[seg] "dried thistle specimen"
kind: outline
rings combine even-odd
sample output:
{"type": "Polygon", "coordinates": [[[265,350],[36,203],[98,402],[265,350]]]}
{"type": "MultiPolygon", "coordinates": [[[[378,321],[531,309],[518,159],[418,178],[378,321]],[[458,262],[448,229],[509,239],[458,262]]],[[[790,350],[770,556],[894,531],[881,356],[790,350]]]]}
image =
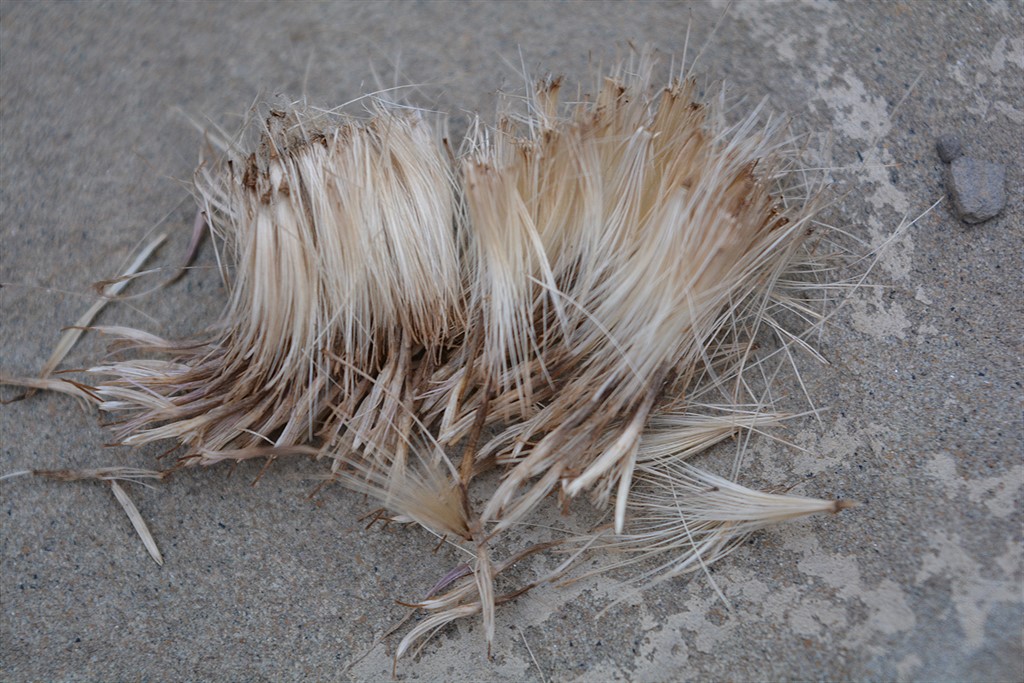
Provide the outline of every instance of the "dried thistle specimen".
{"type": "Polygon", "coordinates": [[[751,389],[758,379],[771,383],[756,349],[759,337],[775,333],[785,353],[806,332],[783,324],[787,314],[813,328],[821,318],[803,296],[816,266],[808,241],[818,188],[785,185],[799,154],[782,125],[762,124],[760,108],[737,123],[727,124],[721,107],[696,100],[694,83],[681,77],[653,89],[654,60],[645,54],[602,77],[593,93],[563,104],[560,79],[544,79],[519,111],[509,106],[493,129],[477,123],[456,156],[431,115],[381,102],[362,120],[296,107],[270,112],[253,130],[250,152],[241,144],[227,145],[221,162],[199,167],[194,182],[200,210],[223,246],[223,273],[230,295],[221,326],[208,340],[171,342],[140,331],[112,327],[123,359],[91,369],[100,382],[75,392],[124,417],[117,431],[126,445],[172,438],[187,448],[182,465],[306,454],[329,460],[328,480],[377,497],[396,519],[413,521],[466,550],[475,561],[449,571],[416,607],[430,613],[400,642],[398,656],[454,619],[481,613],[489,647],[495,636],[495,607],[570,571],[585,552],[607,551],[613,568],[660,556],[641,580],[699,569],[730,552],[747,534],[766,525],[816,512],[838,512],[847,503],[759,492],[696,468],[686,460],[728,437],[768,427],[784,418],[751,389]],[[614,513],[611,528],[516,549],[506,547],[505,536],[556,491],[564,507],[583,494],[614,513]],[[528,555],[557,547],[567,551],[566,559],[541,580],[508,587],[503,572],[528,555]]]}
{"type": "Polygon", "coordinates": [[[129,445],[173,437],[188,445],[199,463],[281,454],[323,435],[326,449],[334,447],[343,424],[362,443],[392,448],[391,423],[399,418],[404,385],[411,382],[411,354],[437,356],[440,343],[460,327],[462,290],[456,236],[452,227],[455,193],[450,170],[428,122],[416,113],[382,113],[364,123],[298,111],[273,111],[264,123],[257,151],[226,160],[219,168],[200,167],[195,185],[208,222],[224,243],[231,270],[225,273],[231,293],[221,334],[210,342],[181,344],[130,333],[125,339],[141,350],[171,356],[168,361],[131,360],[93,369],[116,378],[97,387],[104,410],[129,412],[119,431],[129,445]]]}

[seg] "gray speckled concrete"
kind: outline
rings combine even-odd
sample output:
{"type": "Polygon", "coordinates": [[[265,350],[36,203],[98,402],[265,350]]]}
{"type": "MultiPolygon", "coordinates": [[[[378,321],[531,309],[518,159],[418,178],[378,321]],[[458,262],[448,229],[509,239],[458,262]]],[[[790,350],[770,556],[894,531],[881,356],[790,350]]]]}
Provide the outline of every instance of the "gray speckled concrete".
{"type": "MultiPolygon", "coordinates": [[[[609,578],[538,591],[499,611],[496,659],[486,662],[479,625],[468,621],[447,630],[397,671],[408,680],[638,680],[721,679],[1022,680],[1022,304],[1024,16],[1019,2],[767,3],[739,0],[701,56],[699,72],[753,103],[766,95],[775,111],[792,113],[800,128],[832,134],[837,196],[844,197],[823,217],[877,247],[903,219],[940,204],[892,244],[871,276],[878,287],[860,290],[828,329],[820,345],[831,366],[803,363],[807,391],[827,416],[792,427],[786,436],[808,453],[759,442],[750,475],[759,481],[799,482],[799,493],[858,499],[861,508],[764,532],[715,568],[714,577],[735,608],[727,613],[705,579],[678,580],[595,619],[617,585],[609,578]],[[1008,164],[1008,205],[1001,217],[974,227],[959,224],[945,195],[933,138],[947,130],[961,133],[968,155],[1008,164]]],[[[160,261],[173,264],[186,245],[192,209],[184,184],[196,162],[199,137],[181,112],[233,126],[257,94],[307,92],[313,102],[336,105],[372,87],[371,62],[386,72],[398,56],[405,81],[428,84],[410,99],[447,110],[491,110],[494,90],[517,85],[518,45],[528,67],[580,75],[591,56],[607,58],[628,38],[679,55],[692,16],[691,59],[721,12],[722,4],[549,4],[93,4],[4,2],[0,7],[0,229],[3,373],[38,371],[59,335],[88,306],[91,283],[113,275],[161,217],[178,231],[160,261]]],[[[256,466],[189,472],[153,490],[130,488],[167,558],[161,569],[149,559],[108,490],[98,484],[58,484],[23,478],[0,484],[0,680],[209,680],[386,679],[392,667],[387,651],[373,641],[404,612],[390,600],[420,596],[455,560],[414,529],[364,530],[358,519],[371,505],[340,490],[306,501],[316,465],[297,463],[277,467],[252,489],[256,466]]],[[[104,448],[109,434],[67,397],[41,395],[0,409],[0,473],[22,468],[151,463],[160,450],[104,448]]],[[[216,318],[224,294],[207,268],[165,291],[106,310],[101,319],[184,337],[216,318]]],[[[101,340],[88,336],[67,361],[74,368],[102,354],[101,340]]]]}

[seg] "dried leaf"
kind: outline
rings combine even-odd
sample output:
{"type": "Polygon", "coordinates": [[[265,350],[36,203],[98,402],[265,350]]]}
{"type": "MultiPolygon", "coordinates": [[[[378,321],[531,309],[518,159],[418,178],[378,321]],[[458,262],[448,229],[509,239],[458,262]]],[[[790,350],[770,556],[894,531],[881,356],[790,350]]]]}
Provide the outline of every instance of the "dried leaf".
{"type": "Polygon", "coordinates": [[[151,533],[136,506],[121,486],[114,480],[109,480],[113,494],[128,516],[134,528],[151,556],[157,564],[162,566],[163,562],[162,556],[151,533]]]}

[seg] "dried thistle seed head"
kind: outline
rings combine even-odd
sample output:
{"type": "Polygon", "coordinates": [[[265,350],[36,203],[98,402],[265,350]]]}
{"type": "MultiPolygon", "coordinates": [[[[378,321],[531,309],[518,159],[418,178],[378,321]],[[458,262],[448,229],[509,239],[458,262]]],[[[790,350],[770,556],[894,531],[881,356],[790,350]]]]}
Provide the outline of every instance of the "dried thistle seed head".
{"type": "Polygon", "coordinates": [[[316,359],[318,349],[333,350],[363,367],[371,367],[387,350],[389,338],[406,334],[414,344],[431,345],[447,334],[458,318],[462,282],[453,227],[454,191],[448,163],[427,120],[416,111],[380,111],[366,123],[343,119],[334,126],[307,134],[308,123],[300,111],[269,118],[259,154],[250,154],[242,171],[234,164],[220,188],[199,187],[205,194],[227,196],[230,209],[215,218],[219,232],[229,236],[238,264],[232,304],[239,336],[259,349],[254,357],[287,367],[316,359]]]}
{"type": "MultiPolygon", "coordinates": [[[[518,407],[523,420],[483,450],[515,465],[485,509],[484,517],[506,527],[522,517],[545,492],[528,482],[557,468],[562,474],[539,479],[549,489],[559,482],[572,497],[603,481],[601,500],[620,479],[617,525],[621,530],[630,477],[646,418],[674,398],[665,391],[679,377],[724,360],[714,351],[750,341],[722,339],[751,329],[738,320],[752,298],[764,297],[779,274],[791,266],[805,237],[808,215],[800,202],[788,208],[771,192],[785,159],[778,127],[757,125],[757,113],[730,127],[712,107],[694,101],[694,83],[676,81],[655,93],[652,87],[653,62],[647,58],[604,79],[594,101],[558,106],[559,80],[541,82],[522,117],[506,116],[498,129],[478,139],[474,156],[463,166],[477,298],[484,326],[481,372],[518,407]],[[534,487],[516,502],[517,491],[526,485],[534,487]]],[[[731,354],[732,363],[745,363],[744,354],[731,354]]]]}
{"type": "Polygon", "coordinates": [[[462,327],[462,277],[453,222],[455,192],[449,165],[428,118],[416,111],[379,108],[368,121],[331,117],[304,109],[272,112],[261,125],[258,150],[197,171],[196,190],[213,231],[225,242],[231,266],[230,297],[221,337],[191,348],[150,346],[175,357],[164,365],[128,360],[98,370],[115,378],[98,387],[107,409],[133,412],[124,428],[125,442],[136,443],[162,438],[178,438],[213,463],[216,451],[265,445],[288,446],[310,440],[328,414],[346,420],[333,409],[362,383],[377,376],[406,347],[433,348],[462,327]]]}

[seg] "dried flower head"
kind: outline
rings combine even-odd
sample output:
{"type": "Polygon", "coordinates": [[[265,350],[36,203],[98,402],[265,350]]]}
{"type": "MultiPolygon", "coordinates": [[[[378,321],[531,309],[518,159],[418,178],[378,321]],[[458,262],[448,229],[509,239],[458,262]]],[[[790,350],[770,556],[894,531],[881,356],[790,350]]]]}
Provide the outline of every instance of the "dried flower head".
{"type": "MultiPolygon", "coordinates": [[[[399,654],[452,620],[480,612],[489,646],[495,635],[495,606],[570,571],[583,552],[618,551],[610,567],[668,554],[641,578],[668,577],[703,566],[725,555],[753,529],[806,514],[838,511],[847,504],[756,491],[696,468],[688,459],[736,433],[763,430],[785,418],[751,388],[772,380],[755,348],[764,332],[777,335],[782,349],[804,344],[800,331],[783,324],[787,312],[812,327],[821,319],[803,297],[817,188],[800,185],[795,197],[785,184],[799,153],[781,125],[763,121],[761,108],[731,124],[721,106],[697,101],[694,83],[680,75],[658,90],[653,86],[654,60],[646,53],[604,75],[593,94],[564,101],[562,80],[545,78],[520,106],[507,106],[493,128],[477,123],[457,156],[443,138],[443,122],[424,112],[378,102],[363,120],[302,106],[269,110],[253,128],[252,151],[227,143],[221,161],[201,165],[194,178],[200,211],[222,246],[222,271],[230,293],[222,324],[205,340],[172,342],[138,330],[107,328],[123,358],[94,368],[96,387],[60,383],[58,387],[124,417],[117,430],[125,445],[172,439],[186,446],[183,465],[305,454],[329,460],[327,480],[376,497],[397,519],[416,522],[467,551],[472,561],[450,572],[415,606],[431,614],[405,636],[399,654]],[[503,542],[507,530],[526,521],[552,492],[567,506],[583,494],[614,511],[611,528],[560,542],[570,556],[546,577],[499,593],[498,576],[522,557],[551,549],[551,542],[511,550],[503,542]]],[[[24,385],[56,389],[54,379],[24,385]]]]}

